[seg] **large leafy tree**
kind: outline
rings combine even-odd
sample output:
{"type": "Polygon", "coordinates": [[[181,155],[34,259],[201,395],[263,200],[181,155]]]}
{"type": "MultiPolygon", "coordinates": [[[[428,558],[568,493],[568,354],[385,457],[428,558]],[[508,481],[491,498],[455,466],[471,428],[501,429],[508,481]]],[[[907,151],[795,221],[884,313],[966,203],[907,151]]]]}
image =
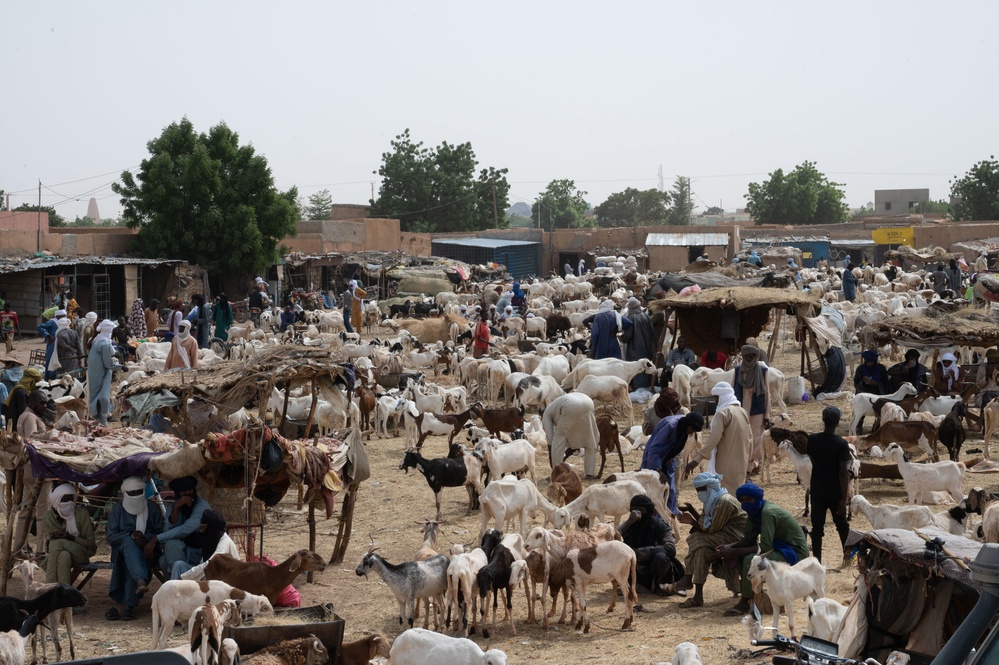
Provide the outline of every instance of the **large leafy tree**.
{"type": "Polygon", "coordinates": [[[532,215],[533,219],[539,219],[539,212],[542,228],[580,228],[592,225],[590,220],[585,216],[589,206],[585,199],[587,192],[577,189],[573,180],[565,179],[558,179],[550,182],[532,206],[532,215]]]}
{"type": "Polygon", "coordinates": [[[333,206],[333,201],[331,193],[326,189],[324,189],[308,197],[309,205],[304,208],[305,217],[310,220],[326,220],[331,217],[333,206]]]}
{"type": "Polygon", "coordinates": [[[747,210],[758,224],[790,225],[795,224],[829,224],[847,221],[849,214],[848,207],[844,201],[843,184],[832,182],[822,173],[817,170],[814,163],[806,161],[787,174],[781,169],[772,172],[769,179],[762,183],[749,183],[747,210]]]}
{"type": "Polygon", "coordinates": [[[667,220],[667,224],[672,225],[685,225],[689,224],[695,206],[692,201],[691,182],[689,177],[677,176],[670,194],[673,204],[669,212],[667,220]]]}
{"type": "Polygon", "coordinates": [[[613,193],[601,204],[594,209],[594,213],[600,226],[605,227],[626,226],[659,225],[666,223],[668,217],[671,198],[669,192],[662,192],[656,189],[640,190],[633,188],[627,188],[623,192],[613,193]]]}
{"type": "Polygon", "coordinates": [[[48,223],[49,227],[60,227],[65,226],[66,221],[52,206],[42,206],[27,204],[22,204],[12,210],[23,212],[43,212],[48,214],[48,223]]]}
{"type": "Polygon", "coordinates": [[[505,220],[493,211],[504,211],[508,206],[509,185],[506,179],[507,169],[485,168],[476,175],[478,161],[470,143],[452,144],[445,142],[434,148],[425,147],[422,142],[414,142],[408,129],[391,141],[391,150],[382,154],[382,164],[377,173],[382,179],[377,199],[372,202],[372,213],[379,216],[399,217],[403,230],[429,232],[472,231],[495,227],[497,219],[503,225],[505,220]]]}
{"type": "Polygon", "coordinates": [[[122,197],[123,219],[129,227],[139,229],[139,244],[143,255],[187,260],[220,274],[240,275],[260,271],[278,259],[278,243],[287,236],[296,235],[298,188],[281,193],[276,189],[268,162],[249,145],[240,145],[238,134],[222,123],[199,135],[188,118],[166,127],[160,136],[148,143],[150,157],[143,160],[136,175],[126,171],[112,189],[122,197]]]}
{"type": "Polygon", "coordinates": [[[951,182],[951,196],[954,200],[953,217],[957,220],[999,220],[999,163],[993,155],[987,160],[983,160],[977,163],[961,178],[955,177],[951,182]]]}

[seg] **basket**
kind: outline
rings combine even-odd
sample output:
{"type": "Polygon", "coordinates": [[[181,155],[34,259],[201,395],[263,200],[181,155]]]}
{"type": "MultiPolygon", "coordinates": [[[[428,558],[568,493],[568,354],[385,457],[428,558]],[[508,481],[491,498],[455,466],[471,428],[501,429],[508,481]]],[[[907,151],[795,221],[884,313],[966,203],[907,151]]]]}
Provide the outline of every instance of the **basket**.
{"type": "Polygon", "coordinates": [[[339,651],[344,633],[345,621],[334,613],[332,604],[327,604],[284,610],[277,610],[276,615],[289,614],[301,618],[302,623],[279,625],[225,627],[222,637],[235,639],[241,654],[249,654],[283,640],[305,637],[311,634],[316,636],[328,650],[331,663],[337,663],[339,659],[339,651]]]}

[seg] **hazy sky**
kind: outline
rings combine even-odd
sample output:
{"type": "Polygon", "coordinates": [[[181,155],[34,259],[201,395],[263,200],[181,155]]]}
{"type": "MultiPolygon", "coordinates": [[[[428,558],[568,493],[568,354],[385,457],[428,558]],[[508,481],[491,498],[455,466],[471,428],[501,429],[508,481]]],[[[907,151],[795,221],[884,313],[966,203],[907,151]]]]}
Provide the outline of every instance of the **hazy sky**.
{"type": "Polygon", "coordinates": [[[677,174],[691,176],[698,206],[742,207],[748,183],[808,160],[845,187],[851,207],[872,201],[875,188],[928,187],[934,200],[948,196],[948,180],[996,151],[999,54],[995,40],[999,4],[993,1],[795,2],[305,2],[85,2],[11,2],[5,9],[0,51],[5,93],[0,109],[0,188],[13,193],[12,206],[36,201],[39,178],[44,185],[42,200],[68,218],[85,215],[88,197],[96,195],[103,216],[116,216],[121,209],[109,183],[147,156],[146,143],[185,114],[201,132],[223,120],[268,159],[279,189],[297,185],[304,197],[328,188],[338,203],[366,203],[388,141],[405,129],[429,145],[470,141],[482,166],[507,167],[512,202],[532,200],[552,178],[573,178],[594,206],[624,187],[657,188],[660,164],[668,187],[677,174]]]}

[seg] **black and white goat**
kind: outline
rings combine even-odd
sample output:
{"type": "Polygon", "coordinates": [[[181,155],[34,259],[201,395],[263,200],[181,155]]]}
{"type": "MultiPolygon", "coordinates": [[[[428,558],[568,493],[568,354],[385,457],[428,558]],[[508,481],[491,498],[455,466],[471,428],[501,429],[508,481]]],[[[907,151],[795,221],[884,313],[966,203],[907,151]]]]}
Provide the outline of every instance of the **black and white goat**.
{"type": "Polygon", "coordinates": [[[407,473],[410,468],[417,468],[424,476],[429,486],[435,494],[436,514],[435,520],[440,521],[441,517],[441,492],[444,487],[460,487],[466,484],[467,476],[467,470],[463,458],[441,458],[429,459],[423,458],[418,451],[407,451],[404,456],[399,468],[407,473]]]}

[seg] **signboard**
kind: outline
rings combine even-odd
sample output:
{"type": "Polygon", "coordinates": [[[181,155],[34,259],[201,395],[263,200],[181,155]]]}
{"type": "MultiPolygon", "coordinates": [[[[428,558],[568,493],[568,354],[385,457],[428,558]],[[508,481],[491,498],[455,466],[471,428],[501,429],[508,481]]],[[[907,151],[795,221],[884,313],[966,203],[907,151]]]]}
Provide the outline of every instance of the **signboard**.
{"type": "Polygon", "coordinates": [[[889,227],[887,228],[877,228],[872,231],[872,240],[879,245],[903,245],[914,246],[914,233],[912,227],[889,227]]]}
{"type": "Polygon", "coordinates": [[[808,251],[803,251],[802,254],[802,259],[811,259],[812,257],[812,252],[808,251]]]}

